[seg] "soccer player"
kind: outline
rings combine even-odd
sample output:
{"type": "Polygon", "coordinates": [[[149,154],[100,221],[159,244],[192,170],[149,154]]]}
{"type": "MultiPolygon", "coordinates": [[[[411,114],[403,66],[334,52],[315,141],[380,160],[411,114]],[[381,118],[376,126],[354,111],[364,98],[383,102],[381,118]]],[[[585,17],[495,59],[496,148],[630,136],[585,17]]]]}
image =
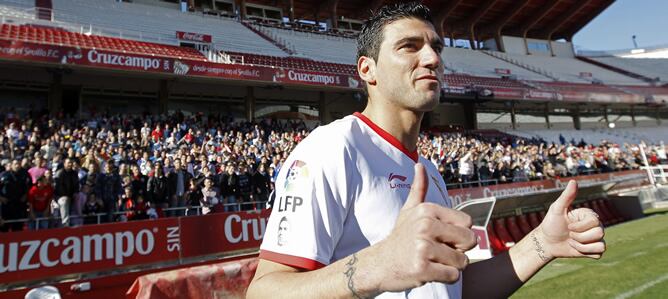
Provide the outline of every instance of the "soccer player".
{"type": "Polygon", "coordinates": [[[443,43],[434,28],[427,8],[416,2],[385,6],[365,24],[358,38],[358,74],[365,82],[369,100],[365,110],[317,129],[296,147],[280,171],[276,184],[276,197],[261,249],[257,272],[247,292],[247,298],[363,298],[377,296],[381,298],[484,298],[507,297],[546,264],[558,257],[583,257],[600,258],[604,251],[603,230],[595,213],[588,209],[567,210],[576,195],[577,187],[573,181],[551,206],[542,224],[505,253],[488,260],[470,264],[464,252],[476,245],[469,215],[453,209],[442,179],[433,164],[418,155],[416,148],[422,116],[438,104],[444,70],[441,55],[443,43]]]}

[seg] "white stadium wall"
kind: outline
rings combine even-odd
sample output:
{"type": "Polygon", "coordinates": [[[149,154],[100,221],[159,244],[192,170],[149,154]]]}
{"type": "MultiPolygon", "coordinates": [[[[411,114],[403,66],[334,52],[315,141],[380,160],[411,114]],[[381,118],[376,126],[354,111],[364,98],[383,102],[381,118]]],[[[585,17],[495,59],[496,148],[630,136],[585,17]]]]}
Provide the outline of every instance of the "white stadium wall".
{"type": "Polygon", "coordinates": [[[518,37],[504,36],[502,38],[504,47],[506,53],[511,54],[526,55],[526,48],[523,39],[518,37]]]}
{"type": "Polygon", "coordinates": [[[571,42],[553,41],[551,43],[553,52],[556,57],[572,58],[576,56],[573,50],[573,46],[571,42]]]}

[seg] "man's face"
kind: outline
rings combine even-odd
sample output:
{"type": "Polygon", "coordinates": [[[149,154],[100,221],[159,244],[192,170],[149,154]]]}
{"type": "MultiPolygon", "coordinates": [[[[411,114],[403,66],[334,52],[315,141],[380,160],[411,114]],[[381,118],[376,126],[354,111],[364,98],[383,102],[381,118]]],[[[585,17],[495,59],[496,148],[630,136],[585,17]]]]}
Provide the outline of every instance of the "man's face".
{"type": "Polygon", "coordinates": [[[426,112],[431,110],[438,104],[444,71],[442,59],[440,53],[443,47],[443,43],[431,24],[414,18],[407,18],[398,20],[386,25],[383,30],[383,38],[374,70],[375,84],[369,85],[369,95],[379,97],[399,107],[414,111],[426,112]]]}
{"type": "Polygon", "coordinates": [[[67,170],[71,170],[73,166],[73,164],[71,160],[70,159],[66,159],[64,162],[64,169],[67,170]]]}

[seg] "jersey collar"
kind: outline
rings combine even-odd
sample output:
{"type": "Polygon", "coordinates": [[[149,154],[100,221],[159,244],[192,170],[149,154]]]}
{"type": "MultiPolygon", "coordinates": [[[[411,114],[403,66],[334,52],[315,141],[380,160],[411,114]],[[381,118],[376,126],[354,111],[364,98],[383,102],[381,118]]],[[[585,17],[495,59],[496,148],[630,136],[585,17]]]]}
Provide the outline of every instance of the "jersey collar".
{"type": "Polygon", "coordinates": [[[368,117],[358,112],[353,113],[353,115],[358,118],[382,138],[396,148],[402,152],[415,162],[418,163],[418,154],[417,149],[413,151],[409,151],[401,142],[389,133],[374,123],[368,117]]]}

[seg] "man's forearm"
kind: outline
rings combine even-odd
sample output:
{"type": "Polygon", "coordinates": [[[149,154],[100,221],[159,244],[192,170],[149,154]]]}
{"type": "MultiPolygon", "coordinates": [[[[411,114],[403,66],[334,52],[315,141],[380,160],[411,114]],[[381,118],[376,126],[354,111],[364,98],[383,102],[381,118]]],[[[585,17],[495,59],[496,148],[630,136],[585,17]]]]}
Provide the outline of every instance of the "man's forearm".
{"type": "Polygon", "coordinates": [[[544,249],[544,242],[540,234],[534,230],[526,236],[509,250],[491,259],[471,264],[465,270],[463,274],[463,298],[506,298],[510,296],[543,267],[553,259],[553,257],[548,256],[544,249]]]}
{"type": "MultiPolygon", "coordinates": [[[[380,261],[376,261],[373,253],[374,247],[372,246],[318,270],[305,272],[271,272],[254,279],[246,294],[247,298],[365,298],[375,296],[379,294],[380,275],[374,271],[380,261]],[[276,290],[287,290],[287,292],[281,292],[276,290]]],[[[258,272],[263,271],[259,267],[258,272]]]]}

